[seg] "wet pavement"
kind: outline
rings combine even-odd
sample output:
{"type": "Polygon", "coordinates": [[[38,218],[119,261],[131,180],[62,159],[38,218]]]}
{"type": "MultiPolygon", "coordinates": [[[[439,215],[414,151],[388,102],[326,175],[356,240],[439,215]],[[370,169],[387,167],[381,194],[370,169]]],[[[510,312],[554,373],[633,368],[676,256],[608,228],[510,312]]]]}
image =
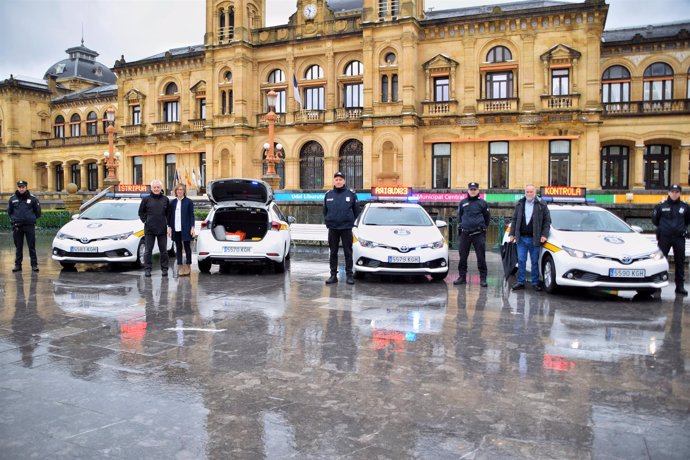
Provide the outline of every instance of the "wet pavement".
{"type": "Polygon", "coordinates": [[[503,282],[498,254],[489,254],[489,288],[480,288],[478,276],[463,288],[427,279],[368,278],[353,285],[324,286],[328,258],[323,250],[305,248],[294,254],[286,274],[241,270],[201,275],[194,265],[191,277],[162,279],[158,270],[148,279],[141,270],[78,266],[78,272],[64,272],[49,257],[49,236],[39,238],[40,274],[31,274],[25,261],[24,273],[12,274],[13,250],[8,234],[2,234],[0,244],[0,458],[285,459],[397,459],[401,458],[470,459],[556,458],[683,459],[690,458],[690,380],[684,369],[690,356],[690,299],[676,298],[671,287],[664,290],[660,300],[642,300],[577,291],[554,295],[529,290],[512,293],[503,282]]]}

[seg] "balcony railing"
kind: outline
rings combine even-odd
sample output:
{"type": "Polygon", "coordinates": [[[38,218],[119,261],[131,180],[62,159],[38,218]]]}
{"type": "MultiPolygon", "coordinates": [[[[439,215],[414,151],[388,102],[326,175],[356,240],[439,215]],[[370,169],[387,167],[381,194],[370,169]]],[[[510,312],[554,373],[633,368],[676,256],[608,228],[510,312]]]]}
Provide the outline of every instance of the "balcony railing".
{"type": "Polygon", "coordinates": [[[200,131],[204,130],[204,126],[206,121],[205,119],[190,119],[189,121],[191,130],[196,131],[200,131]]]}
{"type": "Polygon", "coordinates": [[[144,125],[139,124],[137,125],[125,125],[120,127],[120,132],[122,137],[137,136],[142,136],[144,133],[144,125]]]}
{"type": "Polygon", "coordinates": [[[363,112],[362,108],[357,107],[357,108],[352,107],[348,108],[335,108],[335,118],[337,121],[348,120],[359,120],[361,117],[363,112]]]}
{"type": "Polygon", "coordinates": [[[429,116],[457,115],[457,101],[422,101],[423,109],[423,114],[429,116]]]}
{"type": "Polygon", "coordinates": [[[603,103],[604,112],[608,115],[635,115],[658,114],[671,114],[678,113],[683,114],[690,113],[690,99],[672,99],[674,100],[651,101],[614,102],[608,103],[603,103]]]}
{"type": "MultiPolygon", "coordinates": [[[[258,114],[257,117],[257,125],[261,127],[264,127],[268,125],[268,123],[265,118],[266,117],[266,113],[262,113],[264,114],[258,114]]],[[[275,124],[280,125],[285,123],[285,114],[280,113],[276,113],[276,120],[275,124]]]]}
{"type": "Polygon", "coordinates": [[[481,111],[490,113],[505,112],[513,112],[517,111],[518,101],[519,103],[519,98],[506,98],[504,99],[482,99],[478,100],[481,111]]]}
{"type": "Polygon", "coordinates": [[[108,138],[107,134],[101,134],[99,135],[95,135],[74,137],[58,138],[32,140],[32,147],[37,148],[58,147],[79,145],[100,144],[108,144],[108,138]]]}
{"type": "Polygon", "coordinates": [[[556,96],[552,95],[541,95],[542,103],[542,109],[547,110],[562,110],[575,109],[579,107],[579,94],[573,94],[569,95],[560,95],[556,96]]]}
{"type": "Polygon", "coordinates": [[[219,28],[219,43],[228,43],[233,39],[234,35],[234,28],[233,26],[229,26],[227,27],[223,27],[219,28]]]}
{"type": "Polygon", "coordinates": [[[168,134],[175,133],[179,131],[180,123],[178,122],[158,122],[153,124],[154,130],[154,134],[168,134]]]}
{"type": "Polygon", "coordinates": [[[295,123],[312,123],[324,122],[325,115],[325,111],[321,110],[303,110],[295,112],[295,123]]]}

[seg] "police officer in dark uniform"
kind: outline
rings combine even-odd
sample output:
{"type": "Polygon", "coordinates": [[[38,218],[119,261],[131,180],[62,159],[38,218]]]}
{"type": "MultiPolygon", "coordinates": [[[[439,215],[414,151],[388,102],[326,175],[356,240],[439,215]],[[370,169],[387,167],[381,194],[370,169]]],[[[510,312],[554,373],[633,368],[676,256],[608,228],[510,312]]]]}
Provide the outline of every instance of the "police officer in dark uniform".
{"type": "Polygon", "coordinates": [[[686,296],[688,292],[684,287],[685,242],[687,231],[687,227],[690,222],[690,206],[679,198],[683,188],[674,183],[670,188],[668,194],[668,198],[655,206],[652,215],[652,220],[657,229],[656,233],[658,246],[665,256],[668,256],[670,248],[673,248],[675,264],[675,292],[686,296]]]}
{"type": "Polygon", "coordinates": [[[345,176],[340,172],[336,172],[333,179],[334,185],[333,189],[327,192],[324,198],[323,214],[328,233],[330,273],[330,277],[326,280],[325,284],[333,284],[338,282],[337,276],[338,270],[338,252],[340,243],[342,243],[346,268],[346,284],[354,284],[352,250],[353,239],[352,230],[354,222],[359,214],[359,208],[356,193],[345,186],[345,176]]]}
{"type": "Polygon", "coordinates": [[[485,245],[486,231],[490,222],[490,214],[487,202],[479,197],[479,184],[471,181],[468,185],[468,196],[459,202],[458,211],[459,253],[460,258],[458,267],[459,275],[453,284],[458,285],[466,284],[467,262],[471,245],[473,246],[476,254],[478,268],[480,275],[480,286],[487,287],[487,267],[485,257],[485,245]]]}
{"type": "Polygon", "coordinates": [[[27,182],[23,180],[18,180],[16,193],[10,197],[7,211],[9,215],[13,230],[13,238],[16,249],[15,264],[12,272],[18,272],[22,270],[23,252],[24,239],[26,239],[29,250],[32,269],[35,273],[39,271],[36,251],[35,246],[35,225],[37,220],[41,215],[40,201],[27,190],[27,182]]]}

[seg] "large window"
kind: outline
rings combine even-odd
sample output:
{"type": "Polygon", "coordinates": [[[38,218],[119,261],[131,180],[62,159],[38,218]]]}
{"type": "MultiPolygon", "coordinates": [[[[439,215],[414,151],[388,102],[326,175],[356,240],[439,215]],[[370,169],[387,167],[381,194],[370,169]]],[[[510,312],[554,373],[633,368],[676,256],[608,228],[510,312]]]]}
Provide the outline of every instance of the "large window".
{"type": "Polygon", "coordinates": [[[97,190],[98,186],[98,167],[97,163],[93,162],[87,164],[87,186],[89,191],[93,191],[97,190]]]}
{"type": "Polygon", "coordinates": [[[451,185],[450,175],[451,167],[451,144],[447,143],[432,144],[432,188],[437,189],[448,189],[451,185]]]}
{"type": "Polygon", "coordinates": [[[361,80],[364,70],[363,64],[359,61],[352,61],[346,65],[344,74],[346,79],[343,85],[343,89],[342,106],[348,108],[363,108],[363,84],[361,80]]]}
{"type": "Polygon", "coordinates": [[[81,120],[80,116],[77,114],[73,114],[70,119],[70,136],[72,137],[76,137],[80,136],[81,120]]]}
{"type": "Polygon", "coordinates": [[[177,182],[176,173],[176,154],[165,154],[165,183],[164,185],[166,189],[165,192],[167,194],[172,191],[177,182]]]}
{"type": "Polygon", "coordinates": [[[86,127],[87,135],[92,136],[98,135],[97,134],[97,116],[96,112],[92,111],[87,114],[86,127]]]}
{"type": "Polygon", "coordinates": [[[617,65],[609,67],[603,74],[602,79],[602,101],[605,105],[607,111],[627,111],[630,100],[630,93],[631,79],[630,72],[624,67],[617,65]]]}
{"type": "Polygon", "coordinates": [[[502,71],[500,72],[490,72],[486,74],[486,99],[507,99],[513,97],[513,71],[506,72],[502,71]]]}
{"type": "Polygon", "coordinates": [[[628,178],[629,164],[629,149],[625,146],[614,145],[603,147],[601,151],[601,185],[602,189],[627,189],[629,182],[628,178]]]}
{"type": "Polygon", "coordinates": [[[552,69],[551,73],[552,79],[552,83],[551,88],[553,96],[564,96],[570,94],[569,89],[569,81],[570,69],[564,68],[566,69],[552,69]]]}
{"type": "Polygon", "coordinates": [[[550,141],[549,162],[549,185],[566,186],[570,185],[570,150],[571,146],[570,141],[564,140],[557,140],[553,141],[550,141]]]}
{"type": "Polygon", "coordinates": [[[55,166],[55,191],[61,192],[64,188],[64,169],[62,165],[63,164],[59,164],[55,166]]]}
{"type": "Polygon", "coordinates": [[[509,142],[499,141],[501,142],[489,142],[489,188],[508,188],[509,154],[509,142]]]}
{"type": "Polygon", "coordinates": [[[202,98],[198,98],[198,115],[199,119],[204,120],[206,119],[206,99],[207,98],[203,97],[202,98]]]}
{"type": "Polygon", "coordinates": [[[143,157],[139,156],[134,156],[136,157],[132,157],[132,178],[133,184],[143,184],[143,157]]]}
{"type": "Polygon", "coordinates": [[[662,63],[654,63],[646,68],[643,75],[643,97],[644,101],[664,101],[673,99],[673,70],[668,64],[662,63]]]}
{"type": "Polygon", "coordinates": [[[434,101],[439,102],[444,102],[449,101],[449,76],[444,76],[442,77],[436,77],[433,79],[434,91],[434,101]]]}
{"type": "Polygon", "coordinates": [[[314,189],[323,189],[323,176],[324,154],[322,146],[318,143],[314,141],[308,141],[302,148],[300,154],[300,188],[305,190],[314,189]]]}
{"type": "Polygon", "coordinates": [[[381,102],[398,102],[398,74],[392,74],[390,75],[383,75],[381,78],[381,102]]]}
{"type": "Polygon", "coordinates": [[[400,0],[379,0],[379,9],[378,14],[380,18],[383,18],[390,14],[392,16],[399,16],[399,6],[400,0]]]}
{"type": "MultiPolygon", "coordinates": [[[[268,85],[281,85],[278,87],[271,86],[264,91],[264,93],[268,93],[271,89],[278,94],[277,95],[275,110],[275,113],[286,113],[287,109],[287,91],[285,73],[280,69],[275,69],[268,75],[268,85]]],[[[268,113],[269,108],[267,102],[265,109],[268,113]]]]}
{"type": "Polygon", "coordinates": [[[55,119],[54,125],[53,126],[53,130],[54,138],[64,138],[65,136],[65,120],[63,116],[62,115],[58,115],[55,119]]]}
{"type": "MultiPolygon", "coordinates": [[[[304,95],[303,99],[304,103],[304,109],[309,110],[325,110],[325,87],[321,86],[307,86],[304,90],[304,95]]],[[[323,71],[321,67],[317,65],[312,65],[305,71],[305,80],[318,80],[323,79],[323,71]]]]}
{"type": "Polygon", "coordinates": [[[140,105],[136,105],[131,107],[131,124],[134,125],[140,125],[141,123],[141,107],[140,105]]]}
{"type": "Polygon", "coordinates": [[[363,188],[363,145],[359,140],[351,139],[344,143],[340,149],[338,170],[342,172],[345,176],[349,187],[357,190],[363,188]]]}
{"type": "Polygon", "coordinates": [[[644,158],[645,189],[652,189],[667,190],[670,184],[671,149],[670,145],[651,144],[646,146],[644,158]]]}
{"type": "Polygon", "coordinates": [[[80,165],[75,163],[70,165],[70,182],[75,184],[79,190],[80,188],[81,190],[81,170],[80,165]]]}
{"type": "Polygon", "coordinates": [[[173,82],[170,83],[165,86],[165,94],[166,98],[163,103],[163,122],[179,122],[179,102],[178,89],[177,85],[173,82]],[[178,97],[173,99],[174,96],[178,96],[178,97]]]}

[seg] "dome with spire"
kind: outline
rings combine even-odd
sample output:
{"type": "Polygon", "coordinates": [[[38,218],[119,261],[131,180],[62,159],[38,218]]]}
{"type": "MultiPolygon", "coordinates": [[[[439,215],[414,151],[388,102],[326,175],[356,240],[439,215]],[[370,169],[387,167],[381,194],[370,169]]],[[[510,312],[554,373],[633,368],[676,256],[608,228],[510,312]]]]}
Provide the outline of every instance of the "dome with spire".
{"type": "Polygon", "coordinates": [[[82,39],[81,45],[67,49],[66,52],[70,57],[60,61],[51,66],[45,73],[43,79],[46,80],[51,76],[55,76],[58,82],[75,79],[83,80],[98,85],[109,85],[115,83],[117,77],[108,67],[96,61],[97,52],[85,47],[82,39]]]}

